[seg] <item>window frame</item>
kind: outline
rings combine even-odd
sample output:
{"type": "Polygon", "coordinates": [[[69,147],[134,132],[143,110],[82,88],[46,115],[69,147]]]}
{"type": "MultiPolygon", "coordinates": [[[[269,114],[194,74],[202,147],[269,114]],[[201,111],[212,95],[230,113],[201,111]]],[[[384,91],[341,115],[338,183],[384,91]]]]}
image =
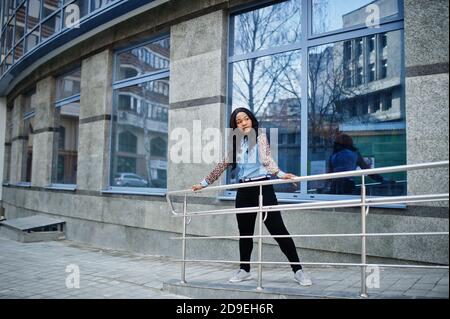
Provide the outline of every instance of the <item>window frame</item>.
{"type": "MultiPolygon", "coordinates": [[[[119,55],[125,52],[156,42],[167,39],[170,41],[170,33],[162,33],[142,42],[133,43],[130,45],[117,49],[114,53],[112,78],[113,82],[112,87],[112,99],[113,103],[112,108],[112,114],[110,123],[109,142],[109,152],[110,158],[108,166],[108,186],[100,192],[102,193],[138,195],[145,195],[164,196],[167,192],[167,188],[143,187],[133,187],[113,186],[111,182],[113,178],[113,175],[118,174],[113,172],[112,165],[113,159],[115,155],[113,141],[114,119],[117,115],[118,101],[119,94],[115,93],[120,89],[148,82],[160,80],[169,79],[170,84],[170,57],[169,60],[169,67],[152,72],[147,73],[126,79],[116,80],[116,73],[118,69],[119,55]]],[[[168,153],[167,155],[167,161],[169,161],[168,153]]]]}
{"type": "MultiPolygon", "coordinates": [[[[76,102],[80,102],[81,98],[81,85],[80,88],[80,93],[75,94],[62,99],[56,100],[54,102],[54,110],[55,112],[66,105],[76,102]]],[[[52,168],[51,182],[46,188],[51,189],[72,190],[76,190],[77,184],[54,183],[53,169],[52,168]]],[[[81,73],[81,66],[78,65],[67,72],[59,75],[55,80],[60,77],[71,74],[78,69],[81,73]]],[[[56,163],[53,163],[54,157],[58,158],[58,155],[52,154],[52,167],[56,163]]],[[[55,149],[53,146],[53,150],[57,152],[59,151],[59,146],[55,149]]],[[[59,142],[54,140],[54,143],[59,143],[59,142]]],[[[78,165],[78,155],[77,157],[77,167],[78,165]]],[[[55,91],[55,97],[58,92],[55,91]]],[[[79,153],[77,148],[77,154],[79,153]]],[[[55,86],[56,91],[57,88],[55,86]]],[[[81,76],[80,79],[81,82],[81,76]]],[[[80,107],[81,109],[81,104],[80,107]]],[[[78,146],[79,148],[79,143],[78,146]]]]}
{"type": "MultiPolygon", "coordinates": [[[[226,121],[231,114],[231,108],[230,101],[232,100],[233,84],[232,71],[233,63],[296,50],[301,50],[301,72],[300,79],[302,96],[301,97],[301,127],[300,138],[301,160],[300,164],[301,176],[307,176],[308,162],[308,110],[308,87],[309,49],[318,46],[359,38],[396,31],[401,31],[401,41],[400,46],[403,51],[405,46],[404,31],[404,6],[402,0],[398,0],[401,4],[398,16],[394,18],[380,19],[380,26],[376,28],[370,28],[363,25],[339,29],[319,34],[312,34],[312,0],[301,0],[302,11],[301,24],[301,36],[299,41],[295,43],[232,56],[232,51],[234,43],[234,20],[237,15],[280,2],[281,1],[266,1],[247,5],[230,10],[228,26],[227,63],[226,121]]],[[[359,198],[358,195],[307,194],[307,182],[300,182],[299,193],[276,193],[279,201],[289,203],[314,201],[321,200],[352,199],[359,198]]],[[[237,192],[233,190],[220,192],[218,198],[225,200],[234,200],[237,192]]],[[[400,75],[400,84],[405,87],[405,60],[404,53],[401,60],[400,75]]],[[[382,205],[379,207],[396,208],[406,208],[404,204],[397,205],[382,205]]],[[[405,104],[405,90],[403,89],[402,97],[405,104]]],[[[228,179],[228,170],[225,178],[228,179]]],[[[229,127],[227,122],[224,127],[229,127]]]]}

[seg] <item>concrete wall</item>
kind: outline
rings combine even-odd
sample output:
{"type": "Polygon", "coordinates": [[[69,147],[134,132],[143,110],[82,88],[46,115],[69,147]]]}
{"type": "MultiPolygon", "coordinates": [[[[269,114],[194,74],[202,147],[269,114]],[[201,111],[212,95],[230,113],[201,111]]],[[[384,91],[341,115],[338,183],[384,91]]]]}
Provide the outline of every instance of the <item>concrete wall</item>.
{"type": "MultiPolygon", "coordinates": [[[[102,192],[109,184],[109,135],[111,115],[113,50],[128,43],[145,39],[162,32],[170,32],[171,46],[169,132],[175,128],[184,128],[194,133],[193,120],[200,120],[203,127],[215,127],[223,129],[226,122],[225,101],[226,91],[228,7],[231,1],[191,1],[188,8],[181,5],[182,1],[174,1],[132,19],[86,41],[69,52],[49,61],[13,90],[8,99],[14,103],[10,178],[11,184],[20,181],[21,162],[20,139],[23,112],[21,89],[30,85],[30,81],[36,83],[37,105],[36,125],[40,130],[35,139],[32,184],[31,189],[12,186],[4,188],[4,206],[8,218],[39,214],[61,217],[67,221],[67,238],[106,247],[161,255],[180,256],[180,243],[169,239],[181,232],[181,221],[170,216],[164,196],[106,194],[102,192]],[[76,62],[82,63],[77,186],[76,192],[45,189],[51,178],[49,150],[51,150],[53,119],[52,106],[54,87],[53,73],[69,68],[76,62]]],[[[436,87],[441,89],[436,95],[448,103],[448,97],[443,96],[448,90],[448,53],[447,58],[447,72],[423,76],[412,71],[418,65],[420,71],[425,60],[416,59],[416,40],[409,40],[419,25],[410,15],[422,11],[420,0],[406,1],[405,43],[407,59],[406,102],[408,129],[408,163],[448,158],[448,120],[441,119],[449,112],[433,95],[418,93],[436,87]],[[422,102],[430,112],[421,113],[422,102]],[[421,126],[422,121],[427,121],[428,129],[421,126]],[[432,128],[440,131],[427,132],[432,128]]],[[[448,264],[448,236],[368,238],[368,252],[372,261],[412,261],[448,264]]],[[[448,231],[448,215],[446,207],[424,208],[420,206],[409,206],[406,210],[386,209],[371,209],[368,219],[368,232],[448,231]]],[[[347,210],[288,212],[283,213],[287,227],[292,234],[319,233],[358,233],[360,229],[360,215],[358,210],[347,210]]],[[[297,239],[296,244],[303,261],[359,261],[360,246],[358,239],[297,239]]],[[[199,240],[188,243],[188,256],[195,258],[239,259],[237,240],[199,240]]],[[[200,181],[214,165],[179,163],[168,162],[168,190],[184,189],[200,181]]],[[[234,215],[194,218],[187,231],[192,235],[237,235],[237,225],[234,215]]],[[[426,190],[442,192],[448,189],[448,182],[439,175],[424,176],[410,175],[410,193],[422,193],[426,190]]],[[[234,201],[219,200],[215,193],[206,192],[189,197],[189,211],[234,207],[234,201]]],[[[272,240],[264,240],[264,259],[269,260],[286,260],[272,240]]],[[[437,54],[436,61],[441,61],[445,54],[437,54]]],[[[440,20],[439,24],[445,32],[445,23],[440,20]]],[[[174,144],[171,139],[168,149],[174,144]]],[[[435,16],[443,20],[442,14],[435,16]]]]}
{"type": "MultiPolygon", "coordinates": [[[[437,161],[449,159],[449,54],[448,44],[449,20],[448,1],[444,0],[429,1],[411,0],[405,0],[405,42],[406,90],[407,140],[407,161],[410,164],[437,161]]],[[[437,169],[412,172],[408,173],[408,194],[448,193],[449,189],[448,170],[437,169]]],[[[448,202],[439,204],[448,207],[448,202]]]]}

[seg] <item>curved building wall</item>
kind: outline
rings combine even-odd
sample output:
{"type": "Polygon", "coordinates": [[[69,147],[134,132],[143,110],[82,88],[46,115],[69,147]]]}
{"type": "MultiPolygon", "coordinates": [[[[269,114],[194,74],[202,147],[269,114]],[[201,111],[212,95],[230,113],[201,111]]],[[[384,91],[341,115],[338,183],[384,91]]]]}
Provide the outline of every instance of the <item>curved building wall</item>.
{"type": "MultiPolygon", "coordinates": [[[[69,47],[63,44],[43,55],[14,76],[4,87],[10,119],[6,125],[3,198],[1,203],[8,218],[40,214],[62,218],[67,221],[66,238],[106,247],[163,255],[180,256],[180,242],[169,239],[181,233],[181,220],[171,217],[164,194],[168,190],[185,189],[200,181],[214,165],[195,162],[195,154],[201,152],[194,142],[200,132],[194,121],[201,120],[201,126],[225,130],[233,96],[232,69],[241,62],[270,56],[274,52],[230,54],[231,16],[261,7],[251,1],[163,1],[155,7],[139,10],[125,19],[73,39],[69,47]],[[192,134],[192,163],[174,163],[168,154],[177,141],[170,133],[181,128],[192,134]],[[76,185],[72,179],[55,178],[55,174],[76,174],[76,185]],[[63,148],[62,135],[68,146],[63,148]],[[72,75],[79,68],[79,76],[72,75]],[[67,127],[62,134],[61,125],[67,127]]],[[[377,90],[383,93],[391,86],[396,86],[392,107],[406,121],[392,129],[403,137],[405,163],[423,162],[448,159],[448,109],[441,101],[448,101],[448,47],[440,35],[449,31],[444,8],[448,14],[448,4],[438,0],[424,10],[419,0],[408,0],[402,5],[404,16],[384,21],[383,27],[392,39],[404,39],[404,44],[395,42],[404,57],[398,81],[382,81],[377,90]],[[430,36],[428,29],[442,28],[431,33],[435,58],[430,65],[416,42],[430,36]],[[423,25],[418,17],[425,10],[433,17],[435,23],[423,25]],[[436,90],[436,96],[422,92],[422,84],[436,90]]],[[[448,231],[448,203],[434,205],[410,205],[406,207],[372,208],[368,218],[368,232],[448,231]]],[[[448,264],[448,236],[369,238],[368,243],[369,260],[448,264]]],[[[360,212],[354,209],[283,212],[288,230],[292,233],[360,233],[360,212]]],[[[360,240],[346,239],[295,239],[302,261],[359,261],[360,240]]],[[[236,240],[199,241],[188,242],[188,257],[211,259],[239,259],[238,244],[236,240]]],[[[235,215],[194,218],[187,231],[192,235],[237,235],[235,215]]],[[[448,174],[440,171],[432,174],[408,174],[408,185],[400,190],[413,194],[448,192],[448,174]]],[[[311,40],[326,47],[326,41],[337,44],[333,50],[322,50],[336,63],[345,59],[334,54],[346,46],[357,46],[358,41],[343,43],[344,39],[356,39],[364,33],[365,44],[376,31],[356,28],[338,34],[312,35],[311,40]]],[[[233,194],[204,192],[189,197],[188,211],[234,207],[233,194]]],[[[304,113],[296,115],[294,98],[270,104],[278,119],[268,111],[267,118],[281,126],[282,111],[294,119],[288,125],[301,125],[304,113]]],[[[266,260],[285,260],[273,240],[264,240],[264,255],[266,260]]],[[[297,194],[279,190],[280,202],[292,201],[297,194]]],[[[304,156],[300,148],[308,145],[301,137],[292,139],[299,145],[297,156],[304,156]]],[[[292,162],[281,156],[280,168],[290,171],[292,162]]],[[[304,196],[318,196],[305,187],[298,194],[304,196]]],[[[294,41],[284,51],[303,49],[294,41]]],[[[350,120],[335,127],[358,127],[350,120]]],[[[370,96],[368,110],[379,110],[370,96]]],[[[382,118],[385,113],[379,112],[372,116],[365,114],[364,118],[382,118]]],[[[224,174],[217,184],[228,182],[231,176],[224,174]]],[[[362,141],[373,134],[359,131],[362,141]]],[[[377,134],[377,143],[382,143],[384,134],[377,134]]],[[[287,127],[285,134],[296,132],[287,127]]],[[[177,199],[177,207],[181,207],[181,199],[177,199]]]]}

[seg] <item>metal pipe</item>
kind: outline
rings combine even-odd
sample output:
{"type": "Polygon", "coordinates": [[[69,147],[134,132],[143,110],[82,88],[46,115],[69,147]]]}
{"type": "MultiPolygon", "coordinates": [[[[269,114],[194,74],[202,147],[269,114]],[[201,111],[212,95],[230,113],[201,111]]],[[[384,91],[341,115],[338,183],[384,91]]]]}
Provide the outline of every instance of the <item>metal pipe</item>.
{"type": "MultiPolygon", "coordinates": [[[[362,175],[361,196],[361,263],[362,265],[366,264],[366,234],[365,236],[366,230],[366,194],[365,177],[366,176],[362,175]]],[[[361,266],[361,288],[360,295],[363,299],[368,297],[367,293],[366,278],[366,266],[361,266]]]]}
{"type": "MultiPolygon", "coordinates": [[[[335,173],[322,174],[297,177],[293,179],[289,179],[265,180],[245,183],[229,184],[217,186],[210,186],[199,191],[195,191],[196,193],[213,191],[231,189],[249,187],[264,185],[270,185],[317,180],[322,180],[346,177],[353,177],[365,175],[381,174],[405,171],[424,169],[435,168],[449,166],[449,161],[440,161],[438,162],[394,166],[381,168],[358,170],[335,173]]],[[[193,189],[183,189],[185,190],[171,191],[167,192],[167,195],[183,195],[186,193],[194,193],[193,189]]]]}
{"type": "MultiPolygon", "coordinates": [[[[297,238],[337,237],[360,237],[363,235],[360,233],[351,233],[347,234],[314,234],[292,235],[262,235],[261,238],[290,238],[290,237],[297,238]]],[[[421,236],[444,235],[449,235],[449,232],[416,232],[414,233],[366,233],[365,235],[366,237],[387,236],[421,236]]],[[[189,237],[185,237],[185,239],[192,240],[219,239],[228,239],[251,238],[260,238],[257,234],[252,236],[205,236],[189,237]]],[[[170,239],[178,240],[182,240],[184,237],[171,237],[170,239]]]]}
{"type": "Polygon", "coordinates": [[[259,188],[259,201],[258,222],[259,220],[258,227],[258,231],[259,235],[258,242],[258,263],[259,261],[258,268],[258,284],[256,289],[258,290],[262,290],[263,289],[262,284],[262,263],[261,265],[262,259],[262,232],[263,216],[263,212],[262,210],[263,206],[263,202],[262,185],[260,185],[259,188]]]}
{"type": "MultiPolygon", "coordinates": [[[[302,210],[314,209],[337,208],[361,207],[361,199],[351,199],[349,200],[325,201],[277,205],[263,206],[263,210],[267,212],[283,210],[283,211],[302,210]]],[[[445,194],[419,195],[389,197],[371,198],[366,198],[366,206],[371,206],[389,204],[416,203],[434,201],[449,201],[449,193],[445,194]]],[[[194,213],[188,213],[187,216],[220,215],[243,213],[253,213],[259,210],[259,206],[247,207],[230,209],[212,210],[202,211],[194,213]]],[[[183,214],[175,214],[175,217],[183,217],[183,214]]]]}
{"type": "MultiPolygon", "coordinates": [[[[288,266],[297,264],[300,265],[325,266],[336,266],[347,267],[351,266],[362,267],[369,267],[392,268],[400,268],[423,269],[437,269],[448,270],[450,266],[443,266],[421,265],[415,265],[387,264],[372,264],[350,263],[332,263],[310,262],[277,262],[265,261],[260,263],[256,261],[252,262],[233,261],[221,260],[185,260],[186,263],[190,262],[194,263],[213,263],[236,264],[256,264],[279,265],[284,265],[288,266]]],[[[172,260],[175,262],[182,262],[182,260],[172,260]]]]}
{"type": "Polygon", "coordinates": [[[186,258],[186,233],[187,219],[186,215],[187,207],[187,195],[184,196],[183,207],[183,216],[184,214],[183,223],[183,231],[182,229],[184,239],[182,241],[182,259],[183,261],[181,269],[181,282],[182,284],[186,284],[186,262],[184,261],[186,258]]]}

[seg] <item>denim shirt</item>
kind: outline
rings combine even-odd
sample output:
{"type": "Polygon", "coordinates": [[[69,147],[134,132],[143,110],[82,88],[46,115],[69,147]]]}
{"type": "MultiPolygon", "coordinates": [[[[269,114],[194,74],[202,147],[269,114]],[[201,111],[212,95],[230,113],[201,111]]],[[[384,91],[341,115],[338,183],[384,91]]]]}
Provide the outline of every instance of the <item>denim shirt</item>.
{"type": "MultiPolygon", "coordinates": [[[[241,147],[242,151],[236,165],[238,172],[237,176],[239,180],[246,178],[254,178],[264,176],[269,173],[260,160],[259,151],[259,146],[257,142],[252,150],[248,150],[248,142],[246,138],[244,138],[241,143],[241,147]]],[[[276,175],[278,178],[282,178],[286,174],[281,170],[279,170],[276,175]]],[[[203,187],[207,187],[210,184],[204,178],[200,183],[203,187]]]]}

